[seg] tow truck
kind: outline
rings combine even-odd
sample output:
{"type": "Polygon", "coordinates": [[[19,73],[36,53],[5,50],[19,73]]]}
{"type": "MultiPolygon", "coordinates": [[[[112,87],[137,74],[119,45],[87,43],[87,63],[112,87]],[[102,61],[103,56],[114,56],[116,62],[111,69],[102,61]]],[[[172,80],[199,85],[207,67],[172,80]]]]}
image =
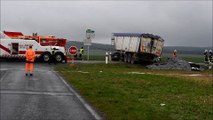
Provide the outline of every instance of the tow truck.
{"type": "Polygon", "coordinates": [[[65,47],[66,43],[66,39],[62,38],[58,38],[54,36],[38,36],[38,34],[37,33],[33,33],[30,37],[30,35],[27,36],[20,32],[16,32],[4,31],[0,33],[0,58],[17,58],[24,59],[25,57],[25,53],[29,46],[33,46],[33,50],[34,49],[36,54],[36,58],[45,62],[48,62],[50,59],[51,53],[54,49],[55,51],[55,57],[57,62],[62,62],[67,60],[66,48],[65,47]]]}

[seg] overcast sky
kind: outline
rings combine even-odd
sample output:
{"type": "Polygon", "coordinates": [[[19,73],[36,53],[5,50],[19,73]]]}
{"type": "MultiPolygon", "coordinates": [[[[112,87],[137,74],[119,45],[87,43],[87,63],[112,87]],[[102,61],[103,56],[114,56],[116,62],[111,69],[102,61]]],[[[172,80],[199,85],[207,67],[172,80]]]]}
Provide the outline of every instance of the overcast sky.
{"type": "Polygon", "coordinates": [[[198,46],[203,47],[212,46],[212,0],[200,1],[172,1],[168,0],[164,1],[92,1],[5,1],[5,0],[1,2],[1,30],[12,31],[20,31],[27,35],[31,35],[34,31],[41,35],[54,35],[58,37],[62,37],[74,41],[82,41],[85,37],[85,31],[89,28],[95,30],[95,38],[91,41],[98,43],[102,43],[111,44],[111,33],[115,32],[134,33],[150,33],[161,36],[165,41],[165,46],[198,46]]]}

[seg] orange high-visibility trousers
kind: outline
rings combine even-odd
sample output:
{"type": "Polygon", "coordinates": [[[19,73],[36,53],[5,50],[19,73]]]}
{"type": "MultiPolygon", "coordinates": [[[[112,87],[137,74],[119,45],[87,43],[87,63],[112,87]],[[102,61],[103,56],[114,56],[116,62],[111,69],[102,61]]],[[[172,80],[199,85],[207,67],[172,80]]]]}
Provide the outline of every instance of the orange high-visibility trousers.
{"type": "Polygon", "coordinates": [[[26,63],[25,66],[25,70],[27,74],[30,68],[30,73],[33,74],[33,71],[34,67],[33,63],[26,63]]]}
{"type": "Polygon", "coordinates": [[[35,57],[35,53],[33,49],[32,50],[32,46],[30,46],[30,48],[26,51],[25,56],[26,54],[26,62],[25,66],[26,76],[28,72],[28,68],[30,68],[30,73],[32,76],[33,72],[33,64],[35,57]]]}

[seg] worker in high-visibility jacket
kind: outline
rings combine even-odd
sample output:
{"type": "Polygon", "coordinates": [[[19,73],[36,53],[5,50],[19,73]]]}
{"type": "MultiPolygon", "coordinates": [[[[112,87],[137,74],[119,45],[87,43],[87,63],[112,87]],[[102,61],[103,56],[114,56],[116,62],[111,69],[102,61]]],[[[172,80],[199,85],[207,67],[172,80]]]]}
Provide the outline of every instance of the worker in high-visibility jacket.
{"type": "Polygon", "coordinates": [[[84,53],[84,49],[85,48],[81,47],[79,53],[80,51],[79,56],[79,57],[81,60],[84,53]]]}
{"type": "Polygon", "coordinates": [[[28,76],[28,70],[30,67],[30,76],[33,76],[33,69],[34,65],[33,65],[35,58],[35,52],[32,48],[32,46],[29,46],[29,48],[26,52],[25,54],[26,56],[26,61],[25,68],[26,74],[24,75],[28,76]]]}

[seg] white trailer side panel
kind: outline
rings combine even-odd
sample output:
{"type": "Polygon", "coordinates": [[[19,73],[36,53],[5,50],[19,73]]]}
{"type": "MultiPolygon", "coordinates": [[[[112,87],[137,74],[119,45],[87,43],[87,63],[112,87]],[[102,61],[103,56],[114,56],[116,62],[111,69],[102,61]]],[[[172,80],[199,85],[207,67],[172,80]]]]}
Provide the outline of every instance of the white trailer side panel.
{"type": "Polygon", "coordinates": [[[128,51],[131,52],[138,52],[140,42],[140,38],[138,37],[131,37],[130,40],[130,42],[128,51]]]}
{"type": "Polygon", "coordinates": [[[118,50],[122,50],[123,42],[123,37],[115,37],[115,49],[118,50]]]}
{"type": "Polygon", "coordinates": [[[150,46],[151,38],[146,38],[142,37],[141,45],[140,48],[141,52],[150,53],[150,46]]]}
{"type": "Polygon", "coordinates": [[[162,51],[164,43],[163,40],[159,39],[150,40],[152,39],[150,38],[144,38],[143,36],[140,48],[141,52],[149,53],[154,54],[158,56],[161,56],[162,51]],[[151,48],[151,41],[153,41],[153,45],[151,50],[151,48]]]}
{"type": "Polygon", "coordinates": [[[154,53],[158,56],[161,56],[164,43],[162,40],[158,40],[157,42],[156,53],[154,53]]]}
{"type": "Polygon", "coordinates": [[[130,39],[130,37],[124,37],[123,41],[122,50],[127,51],[129,51],[130,39]]]}
{"type": "Polygon", "coordinates": [[[115,37],[115,46],[116,50],[120,50],[130,52],[138,52],[140,42],[140,38],[138,37],[115,37]]]}

